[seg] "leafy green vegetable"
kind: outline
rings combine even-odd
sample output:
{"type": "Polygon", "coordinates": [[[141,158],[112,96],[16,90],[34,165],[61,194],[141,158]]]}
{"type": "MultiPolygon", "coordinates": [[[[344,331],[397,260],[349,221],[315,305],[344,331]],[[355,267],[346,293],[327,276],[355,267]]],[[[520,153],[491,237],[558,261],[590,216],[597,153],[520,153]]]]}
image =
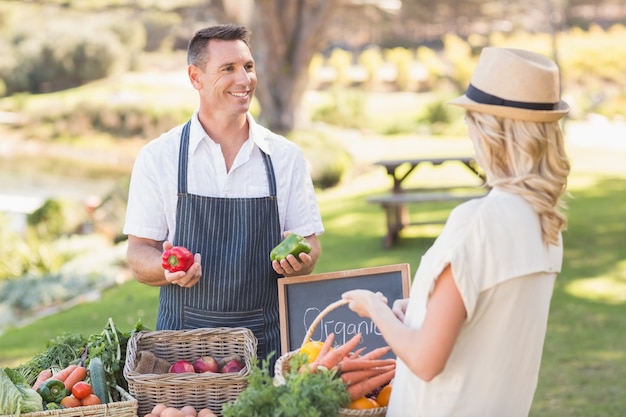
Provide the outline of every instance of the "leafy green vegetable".
{"type": "Polygon", "coordinates": [[[79,334],[65,334],[50,340],[46,346],[46,350],[39,353],[26,363],[19,366],[17,370],[22,374],[29,385],[32,385],[41,371],[45,369],[63,369],[72,363],[77,362],[79,356],[84,350],[86,343],[86,338],[79,334]]]}
{"type": "Polygon", "coordinates": [[[41,396],[30,387],[22,375],[18,371],[8,368],[0,369],[0,414],[13,414],[19,417],[20,413],[26,413],[43,411],[43,404],[41,396]]]}
{"type": "Polygon", "coordinates": [[[261,367],[254,366],[247,380],[248,386],[238,397],[234,402],[224,404],[222,411],[223,417],[235,417],[239,416],[256,417],[278,416],[283,417],[326,417],[337,416],[341,407],[349,404],[349,397],[343,383],[334,371],[320,371],[313,373],[307,372],[297,373],[303,359],[296,354],[289,364],[289,368],[297,371],[290,371],[285,374],[285,384],[275,386],[268,370],[268,360],[264,360],[261,367]]]}
{"type": "Polygon", "coordinates": [[[123,370],[126,358],[126,353],[128,341],[135,332],[148,329],[138,320],[131,332],[123,332],[118,329],[111,318],[109,318],[107,324],[101,333],[89,337],[83,357],[85,366],[88,366],[91,358],[97,357],[102,360],[107,382],[109,388],[118,385],[127,391],[128,385],[126,380],[123,375],[123,370]]]}
{"type": "Polygon", "coordinates": [[[0,414],[12,414],[16,413],[19,414],[21,410],[21,393],[13,383],[4,370],[0,369],[0,414]]]}
{"type": "Polygon", "coordinates": [[[128,389],[127,382],[123,376],[123,369],[125,361],[127,344],[131,336],[136,332],[147,329],[139,319],[131,331],[123,332],[117,328],[112,319],[109,318],[105,327],[101,333],[85,337],[80,334],[67,334],[59,336],[49,341],[46,350],[38,354],[25,364],[20,365],[17,369],[24,377],[28,384],[32,385],[42,370],[51,368],[62,369],[71,364],[78,364],[82,366],[88,366],[91,357],[100,357],[103,363],[109,388],[118,385],[124,389],[128,389]]]}

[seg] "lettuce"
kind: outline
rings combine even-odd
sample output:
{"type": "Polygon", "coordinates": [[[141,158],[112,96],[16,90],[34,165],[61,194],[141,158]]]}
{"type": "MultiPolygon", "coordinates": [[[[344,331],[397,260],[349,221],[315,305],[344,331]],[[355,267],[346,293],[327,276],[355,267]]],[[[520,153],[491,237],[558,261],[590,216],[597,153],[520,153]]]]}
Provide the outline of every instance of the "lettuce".
{"type": "Polygon", "coordinates": [[[26,413],[43,411],[43,404],[41,396],[30,387],[22,375],[18,372],[10,368],[0,369],[0,414],[13,414],[19,417],[20,413],[26,413]]]}
{"type": "Polygon", "coordinates": [[[0,414],[12,414],[20,412],[21,398],[21,393],[13,383],[6,373],[0,368],[0,414]]]}

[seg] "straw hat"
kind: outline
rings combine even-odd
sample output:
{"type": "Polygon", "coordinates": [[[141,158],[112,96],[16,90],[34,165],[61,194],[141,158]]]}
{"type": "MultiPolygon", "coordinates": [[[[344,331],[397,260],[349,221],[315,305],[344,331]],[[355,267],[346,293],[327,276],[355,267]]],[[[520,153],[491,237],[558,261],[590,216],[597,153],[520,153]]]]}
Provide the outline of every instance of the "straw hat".
{"type": "Polygon", "coordinates": [[[491,114],[496,116],[520,120],[539,122],[551,122],[559,120],[569,112],[569,105],[560,99],[559,72],[557,65],[551,60],[544,56],[526,50],[492,47],[486,47],[482,51],[468,89],[464,95],[449,102],[468,110],[491,114]]]}

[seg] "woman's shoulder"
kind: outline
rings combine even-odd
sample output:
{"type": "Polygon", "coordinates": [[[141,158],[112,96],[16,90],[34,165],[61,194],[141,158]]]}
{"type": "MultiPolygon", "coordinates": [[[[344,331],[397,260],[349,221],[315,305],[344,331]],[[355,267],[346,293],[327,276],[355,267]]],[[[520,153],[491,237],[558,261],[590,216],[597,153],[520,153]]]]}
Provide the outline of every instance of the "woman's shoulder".
{"type": "Polygon", "coordinates": [[[460,204],[452,210],[450,217],[468,220],[473,218],[478,219],[483,218],[493,223],[515,219],[519,220],[526,215],[536,219],[536,214],[533,208],[524,198],[517,194],[497,189],[492,189],[483,197],[473,199],[460,204]]]}

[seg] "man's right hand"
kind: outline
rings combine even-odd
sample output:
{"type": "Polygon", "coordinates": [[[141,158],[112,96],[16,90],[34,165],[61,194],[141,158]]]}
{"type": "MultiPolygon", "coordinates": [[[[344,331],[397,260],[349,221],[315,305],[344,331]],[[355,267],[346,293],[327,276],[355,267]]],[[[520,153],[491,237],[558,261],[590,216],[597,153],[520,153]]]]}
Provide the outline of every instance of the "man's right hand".
{"type": "Polygon", "coordinates": [[[172,242],[160,241],[129,235],[128,240],[127,260],[133,274],[137,281],[150,286],[179,285],[183,287],[190,287],[196,284],[199,280],[202,274],[200,254],[194,254],[194,264],[189,268],[187,272],[182,271],[174,273],[165,270],[162,265],[162,257],[165,249],[173,247],[172,242]]]}
{"type": "MultiPolygon", "coordinates": [[[[201,258],[201,254],[197,253],[194,256],[194,264],[186,271],[171,272],[165,269],[163,271],[166,280],[169,284],[187,288],[194,286],[198,282],[202,275],[201,258]]],[[[168,241],[163,241],[163,251],[169,250],[173,247],[172,243],[168,241]]]]}

